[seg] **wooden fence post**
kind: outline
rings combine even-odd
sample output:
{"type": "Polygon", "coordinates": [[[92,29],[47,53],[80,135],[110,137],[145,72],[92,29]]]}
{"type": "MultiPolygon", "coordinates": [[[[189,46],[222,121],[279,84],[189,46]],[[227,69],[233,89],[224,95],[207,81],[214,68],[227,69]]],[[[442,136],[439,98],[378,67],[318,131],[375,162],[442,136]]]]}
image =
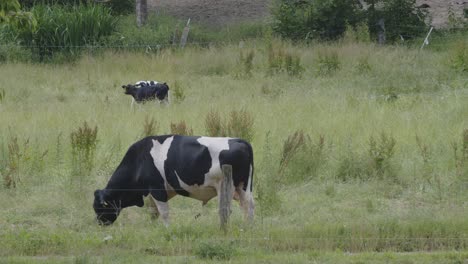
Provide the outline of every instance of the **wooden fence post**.
{"type": "Polygon", "coordinates": [[[221,186],[219,196],[219,211],[221,227],[226,234],[227,231],[227,225],[229,217],[231,213],[231,203],[233,195],[234,187],[232,176],[232,165],[222,165],[223,178],[221,182],[221,186]]]}
{"type": "Polygon", "coordinates": [[[185,47],[187,40],[190,28],[190,21],[191,19],[189,18],[186,25],[183,30],[180,42],[180,47],[183,48],[185,47]]]}

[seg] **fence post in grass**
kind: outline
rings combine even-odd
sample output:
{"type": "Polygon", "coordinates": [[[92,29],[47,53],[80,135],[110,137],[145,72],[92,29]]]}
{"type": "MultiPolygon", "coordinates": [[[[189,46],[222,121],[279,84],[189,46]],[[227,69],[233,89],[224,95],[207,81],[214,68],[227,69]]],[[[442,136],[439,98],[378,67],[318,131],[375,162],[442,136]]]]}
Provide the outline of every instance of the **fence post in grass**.
{"type": "Polygon", "coordinates": [[[180,42],[180,47],[183,48],[185,47],[187,40],[190,28],[190,21],[191,19],[189,18],[186,25],[183,30],[180,42]]]}
{"type": "Polygon", "coordinates": [[[423,49],[425,45],[429,45],[429,38],[433,30],[433,27],[431,27],[424,41],[423,42],[423,43],[420,49],[421,50],[423,49]]]}
{"type": "Polygon", "coordinates": [[[227,230],[227,225],[229,217],[231,213],[231,201],[232,201],[234,185],[232,177],[232,165],[222,165],[223,178],[221,184],[219,196],[219,212],[220,218],[221,228],[226,234],[227,230]]]}
{"type": "Polygon", "coordinates": [[[384,18],[382,18],[377,22],[377,26],[379,27],[378,37],[378,41],[379,45],[384,45],[386,41],[385,30],[385,22],[384,18]]]}

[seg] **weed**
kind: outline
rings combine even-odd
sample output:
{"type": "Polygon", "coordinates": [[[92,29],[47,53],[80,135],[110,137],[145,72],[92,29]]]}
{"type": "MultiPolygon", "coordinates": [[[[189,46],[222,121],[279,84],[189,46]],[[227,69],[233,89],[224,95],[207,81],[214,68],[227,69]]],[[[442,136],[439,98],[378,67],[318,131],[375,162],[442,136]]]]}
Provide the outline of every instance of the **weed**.
{"type": "Polygon", "coordinates": [[[253,60],[255,56],[255,52],[254,50],[250,50],[246,52],[246,54],[241,50],[240,52],[238,64],[239,70],[238,77],[244,77],[249,78],[252,76],[253,64],[253,60]]]}
{"type": "Polygon", "coordinates": [[[185,90],[181,85],[179,81],[175,81],[173,89],[171,89],[172,91],[172,99],[174,103],[180,103],[184,100],[186,96],[185,95],[185,90]]]}
{"type": "Polygon", "coordinates": [[[286,72],[290,76],[301,76],[304,71],[304,67],[301,64],[300,60],[300,56],[286,51],[281,47],[274,47],[271,43],[268,48],[268,64],[267,75],[271,76],[279,73],[286,72]]]}
{"type": "Polygon", "coordinates": [[[150,117],[146,116],[145,117],[143,125],[143,137],[152,136],[152,135],[156,135],[159,128],[159,124],[158,123],[153,117],[149,118],[150,117]]]}
{"type": "Polygon", "coordinates": [[[380,136],[380,140],[378,141],[371,136],[369,140],[369,157],[371,162],[370,165],[369,177],[374,175],[381,179],[385,177],[394,177],[390,160],[393,157],[396,143],[396,140],[392,136],[388,136],[386,133],[382,132],[380,136]]]}
{"type": "Polygon", "coordinates": [[[5,174],[2,174],[3,178],[3,183],[5,187],[9,189],[16,188],[21,179],[20,178],[20,168],[23,163],[29,159],[28,150],[29,152],[29,138],[25,142],[21,148],[19,144],[16,136],[11,138],[10,139],[8,145],[8,160],[5,174]]]}
{"type": "MultiPolygon", "coordinates": [[[[299,145],[296,151],[289,159],[285,166],[280,168],[281,172],[280,173],[284,179],[288,179],[288,183],[300,182],[301,183],[319,175],[320,169],[324,167],[326,161],[325,144],[325,136],[321,135],[318,138],[317,142],[313,142],[309,136],[304,136],[303,142],[299,142],[301,139],[297,142],[299,145]]],[[[288,144],[286,140],[285,146],[288,144]]]]}
{"type": "Polygon", "coordinates": [[[288,137],[283,144],[283,148],[282,150],[281,157],[279,165],[279,174],[282,174],[288,165],[288,164],[293,157],[299,150],[301,148],[306,144],[306,140],[308,139],[308,135],[307,137],[302,130],[298,130],[288,137]]]}
{"type": "Polygon", "coordinates": [[[226,136],[226,130],[221,119],[221,117],[218,111],[212,109],[207,115],[205,119],[205,127],[207,135],[213,137],[222,137],[226,136]]]}
{"type": "Polygon", "coordinates": [[[5,99],[6,95],[5,90],[4,89],[0,89],[0,102],[1,102],[5,99]]]}
{"type": "Polygon", "coordinates": [[[421,137],[416,136],[416,142],[422,159],[423,165],[422,173],[423,177],[423,181],[424,180],[426,184],[431,185],[432,178],[434,173],[434,169],[432,165],[433,161],[432,160],[432,153],[429,147],[429,146],[422,142],[423,141],[419,138],[421,137]]]}
{"type": "Polygon", "coordinates": [[[232,242],[230,243],[217,243],[219,242],[214,243],[202,242],[194,251],[195,255],[202,259],[219,260],[228,260],[232,258],[232,257],[236,252],[236,250],[232,242]]]}
{"type": "Polygon", "coordinates": [[[95,125],[94,129],[88,126],[87,122],[84,122],[82,126],[78,127],[77,130],[73,131],[70,135],[72,152],[72,175],[78,177],[80,189],[82,184],[85,179],[84,177],[90,173],[93,168],[94,164],[94,158],[98,142],[97,139],[98,128],[95,125]]]}
{"type": "Polygon", "coordinates": [[[170,126],[171,134],[178,135],[182,135],[189,136],[193,135],[193,129],[187,126],[186,122],[183,120],[178,123],[173,123],[171,122],[170,126]]]}
{"type": "Polygon", "coordinates": [[[318,63],[318,73],[323,76],[326,76],[331,75],[338,71],[341,67],[341,62],[340,62],[338,54],[335,52],[331,52],[329,53],[322,54],[322,53],[319,54],[318,63]]]}
{"type": "Polygon", "coordinates": [[[234,111],[235,110],[230,112],[229,119],[226,125],[226,132],[227,136],[240,138],[250,142],[253,140],[254,134],[253,126],[254,122],[254,118],[250,113],[245,110],[234,111]]]}

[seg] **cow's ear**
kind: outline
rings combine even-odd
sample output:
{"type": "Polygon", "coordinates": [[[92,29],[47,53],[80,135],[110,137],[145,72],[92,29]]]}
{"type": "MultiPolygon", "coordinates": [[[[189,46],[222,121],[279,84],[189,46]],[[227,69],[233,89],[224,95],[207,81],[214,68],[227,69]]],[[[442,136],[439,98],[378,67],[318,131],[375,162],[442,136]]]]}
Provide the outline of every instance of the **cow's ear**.
{"type": "Polygon", "coordinates": [[[144,205],[144,203],[143,196],[139,196],[139,199],[137,199],[136,204],[136,206],[141,207],[145,206],[144,205]]]}

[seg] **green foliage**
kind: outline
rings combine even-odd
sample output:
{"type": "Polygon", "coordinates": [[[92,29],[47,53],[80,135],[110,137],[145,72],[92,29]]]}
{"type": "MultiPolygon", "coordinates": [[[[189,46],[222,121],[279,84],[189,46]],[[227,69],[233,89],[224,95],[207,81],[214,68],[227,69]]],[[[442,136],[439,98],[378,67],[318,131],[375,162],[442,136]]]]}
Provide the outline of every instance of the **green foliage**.
{"type": "Polygon", "coordinates": [[[72,56],[80,53],[85,45],[94,45],[99,44],[103,37],[110,35],[114,32],[116,19],[111,14],[108,8],[97,5],[59,6],[55,6],[35,5],[31,11],[37,19],[38,26],[36,30],[31,30],[20,33],[19,38],[25,46],[30,46],[35,58],[41,61],[51,58],[54,53],[61,52],[67,56],[72,56]]]}
{"type": "Polygon", "coordinates": [[[358,23],[354,26],[349,25],[349,24],[346,25],[346,29],[343,38],[343,40],[348,43],[354,43],[352,42],[363,43],[369,43],[371,40],[368,24],[364,21],[358,23]]]}
{"type": "Polygon", "coordinates": [[[215,242],[217,243],[209,242],[203,242],[195,248],[194,252],[196,256],[202,259],[219,260],[228,260],[232,258],[236,253],[236,250],[233,244],[234,243],[221,243],[215,242]]]}
{"type": "Polygon", "coordinates": [[[84,122],[82,126],[79,127],[74,131],[70,134],[71,145],[72,163],[72,177],[78,178],[79,182],[79,187],[81,187],[85,178],[89,175],[94,166],[94,159],[98,141],[97,140],[97,135],[98,129],[96,125],[94,128],[88,126],[87,122],[84,122]]]}
{"type": "Polygon", "coordinates": [[[468,129],[464,129],[462,133],[461,139],[461,143],[453,142],[452,145],[454,160],[457,178],[460,183],[462,188],[468,187],[468,129]]]}
{"type": "Polygon", "coordinates": [[[0,89],[0,103],[5,99],[6,93],[4,89],[0,89]]]}
{"type": "Polygon", "coordinates": [[[359,58],[355,67],[356,71],[360,74],[364,74],[370,72],[372,69],[372,67],[370,63],[369,62],[369,58],[366,56],[359,58]]]}
{"type": "Polygon", "coordinates": [[[367,12],[367,18],[370,31],[375,40],[376,36],[380,29],[378,23],[380,19],[384,19],[385,25],[385,32],[386,40],[392,42],[398,41],[402,38],[406,40],[414,38],[425,33],[428,28],[425,22],[426,13],[419,8],[416,7],[416,0],[367,0],[365,1],[371,4],[367,12]]]}
{"type": "Polygon", "coordinates": [[[193,129],[189,127],[188,126],[184,120],[181,121],[177,123],[173,123],[171,122],[170,126],[171,134],[178,135],[192,136],[193,134],[193,129]]]}
{"type": "Polygon", "coordinates": [[[33,31],[36,29],[37,23],[32,13],[23,11],[21,10],[21,6],[18,0],[2,0],[0,3],[0,27],[4,25],[10,27],[14,30],[22,31],[29,30],[33,31]]]}
{"type": "Polygon", "coordinates": [[[20,181],[20,168],[29,158],[29,139],[25,141],[21,148],[16,135],[15,137],[11,137],[8,143],[8,161],[6,165],[5,171],[2,173],[3,181],[4,186],[9,189],[15,188],[20,181]]]}
{"type": "Polygon", "coordinates": [[[296,40],[300,39],[305,40],[310,38],[315,39],[336,39],[342,36],[346,29],[346,24],[354,25],[360,20],[361,14],[357,5],[357,1],[349,0],[294,1],[286,0],[280,0],[277,5],[273,8],[273,15],[275,19],[273,26],[273,30],[284,38],[288,38],[296,40]]]}
{"type": "Polygon", "coordinates": [[[380,29],[377,24],[380,19],[385,19],[386,39],[393,42],[401,38],[410,39],[422,34],[426,31],[427,27],[424,21],[426,14],[416,7],[415,0],[366,0],[370,5],[367,10],[362,10],[357,1],[349,0],[323,0],[313,1],[309,0],[301,1],[279,0],[277,5],[273,9],[273,14],[275,21],[272,29],[282,37],[297,40],[320,39],[324,40],[337,39],[343,36],[346,31],[349,38],[361,41],[369,41],[371,35],[375,38],[380,29]],[[349,31],[352,27],[353,32],[349,31]],[[363,25],[367,22],[367,26],[363,25]]]}
{"type": "Polygon", "coordinates": [[[370,137],[369,142],[369,155],[371,163],[370,164],[370,170],[369,172],[370,176],[374,175],[380,179],[387,178],[393,178],[395,177],[392,164],[391,163],[391,158],[393,157],[396,143],[396,141],[393,136],[388,136],[386,133],[382,132],[380,136],[380,140],[376,140],[374,137],[370,137]]]}

